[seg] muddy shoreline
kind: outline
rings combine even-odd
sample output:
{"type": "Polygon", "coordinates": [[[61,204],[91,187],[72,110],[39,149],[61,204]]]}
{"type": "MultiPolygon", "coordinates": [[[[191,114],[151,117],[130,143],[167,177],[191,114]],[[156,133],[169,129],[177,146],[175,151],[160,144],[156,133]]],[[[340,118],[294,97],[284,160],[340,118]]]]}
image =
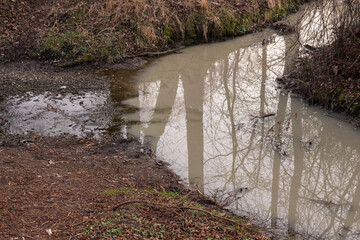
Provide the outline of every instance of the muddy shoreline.
{"type": "MultiPolygon", "coordinates": [[[[84,225],[79,225],[75,228],[70,227],[82,218],[87,218],[90,213],[105,208],[106,196],[102,193],[107,189],[117,189],[127,187],[131,188],[152,189],[159,191],[171,191],[185,194],[188,190],[179,178],[167,168],[166,164],[156,160],[151,150],[142,146],[134,139],[124,139],[120,136],[109,136],[101,139],[83,138],[78,138],[70,136],[38,136],[33,134],[23,135],[10,135],[3,132],[0,137],[0,190],[1,194],[0,207],[1,211],[0,232],[1,238],[10,239],[25,237],[25,239],[45,239],[50,238],[45,229],[58,229],[52,236],[61,239],[68,237],[72,232],[81,229],[84,225]]],[[[16,95],[25,95],[30,92],[36,94],[46,91],[55,94],[79,93],[94,90],[106,90],[109,86],[109,79],[105,77],[97,77],[89,72],[95,70],[90,66],[66,69],[34,61],[21,61],[23,62],[1,63],[0,68],[1,99],[16,95]]],[[[125,63],[127,67],[135,67],[142,60],[135,63],[125,63]]]]}
{"type": "MultiPolygon", "coordinates": [[[[120,133],[96,139],[89,137],[73,137],[69,135],[51,136],[39,136],[35,134],[19,135],[13,135],[5,133],[0,134],[0,217],[0,238],[7,239],[69,239],[88,239],[82,234],[90,224],[94,224],[99,214],[106,213],[112,207],[128,196],[114,197],[105,196],[104,192],[113,189],[149,189],[156,192],[174,192],[188,196],[195,201],[213,208],[212,201],[185,186],[179,177],[167,168],[167,164],[157,160],[151,149],[142,145],[133,138],[124,139],[120,133]]],[[[107,69],[103,66],[87,66],[65,69],[35,61],[21,61],[23,62],[1,63],[0,68],[1,75],[0,82],[2,87],[0,91],[1,100],[17,95],[25,95],[30,93],[40,94],[45,91],[63,95],[87,91],[104,90],[108,88],[111,78],[101,77],[91,74],[97,69],[107,69]]],[[[145,59],[137,59],[110,67],[112,69],[127,69],[136,68],[146,63],[145,59]]],[[[253,234],[253,239],[266,239],[262,232],[253,234]]],[[[165,215],[160,218],[166,220],[170,217],[165,215]]],[[[159,197],[155,197],[152,201],[158,201],[159,197]]],[[[252,232],[251,227],[247,231],[252,232]]]]}
{"type": "MultiPolygon", "coordinates": [[[[24,61],[4,63],[5,62],[0,62],[0,71],[2,87],[0,89],[0,96],[4,98],[11,95],[23,94],[27,92],[40,93],[46,91],[63,94],[68,93],[77,93],[87,91],[104,90],[108,88],[110,79],[98,76],[90,73],[99,69],[106,69],[109,67],[105,65],[89,65],[79,66],[72,68],[63,68],[59,66],[50,64],[43,62],[31,60],[24,60],[24,61]]],[[[142,64],[146,63],[146,60],[138,59],[136,61],[130,60],[121,64],[112,66],[114,69],[134,68],[142,64]]]]}

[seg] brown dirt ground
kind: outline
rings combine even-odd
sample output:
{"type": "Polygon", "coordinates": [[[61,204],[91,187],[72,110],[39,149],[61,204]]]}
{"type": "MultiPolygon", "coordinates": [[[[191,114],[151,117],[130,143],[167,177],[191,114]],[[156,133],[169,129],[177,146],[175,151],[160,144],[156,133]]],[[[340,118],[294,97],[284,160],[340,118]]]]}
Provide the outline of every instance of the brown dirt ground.
{"type": "Polygon", "coordinates": [[[47,1],[41,0],[31,0],[27,1],[19,0],[5,0],[0,2],[0,49],[1,57],[7,56],[11,59],[28,57],[31,53],[31,49],[37,39],[38,35],[48,27],[47,15],[51,8],[56,5],[56,1],[51,0],[47,1]]]}
{"type": "Polygon", "coordinates": [[[2,139],[0,150],[0,239],[6,239],[26,237],[24,239],[67,239],[73,234],[83,231],[86,222],[75,227],[74,225],[88,218],[94,212],[112,207],[117,204],[103,194],[106,189],[118,189],[126,187],[150,189],[155,189],[159,191],[183,191],[184,188],[179,179],[162,164],[157,162],[148,154],[140,151],[139,145],[134,141],[97,141],[86,139],[58,138],[37,138],[28,140],[12,139],[2,139]],[[50,238],[45,229],[53,229],[54,234],[50,238]]]}
{"type": "Polygon", "coordinates": [[[91,70],[90,67],[86,68],[75,68],[67,69],[37,61],[26,60],[24,61],[12,62],[8,63],[0,62],[0,81],[1,85],[0,92],[0,97],[6,98],[4,97],[11,95],[22,94],[30,91],[36,93],[41,93],[45,91],[50,91],[56,93],[75,93],[81,91],[101,90],[107,88],[108,81],[106,78],[102,78],[86,72],[86,70],[91,70]],[[67,86],[66,89],[61,90],[61,86],[67,86]]]}

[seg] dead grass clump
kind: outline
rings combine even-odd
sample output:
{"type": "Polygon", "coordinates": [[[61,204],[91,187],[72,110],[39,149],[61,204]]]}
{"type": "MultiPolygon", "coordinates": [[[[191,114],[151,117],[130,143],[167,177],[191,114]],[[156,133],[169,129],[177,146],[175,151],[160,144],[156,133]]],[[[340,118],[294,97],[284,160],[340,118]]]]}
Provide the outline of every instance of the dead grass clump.
{"type": "Polygon", "coordinates": [[[159,40],[159,38],[156,33],[156,31],[153,25],[143,26],[145,25],[140,25],[136,28],[138,28],[138,32],[141,37],[141,41],[142,39],[144,44],[143,47],[146,47],[146,45],[149,45],[155,48],[159,40]]]}
{"type": "Polygon", "coordinates": [[[209,5],[207,1],[208,0],[201,0],[200,3],[200,9],[207,11],[209,10],[209,5]]]}
{"type": "MultiPolygon", "coordinates": [[[[221,39],[236,36],[250,32],[255,24],[263,24],[264,14],[269,9],[265,0],[255,0],[251,2],[243,0],[230,1],[220,0],[177,0],[173,1],[159,0],[144,1],[140,0],[98,0],[78,1],[60,0],[57,4],[53,5],[48,17],[51,26],[48,34],[40,37],[41,41],[38,45],[45,46],[46,50],[51,50],[49,56],[60,56],[70,58],[83,58],[87,53],[87,58],[91,59],[116,61],[124,56],[132,56],[145,52],[162,52],[181,44],[191,44],[221,39]],[[48,46],[49,38],[55,35],[57,39],[56,46],[48,46]],[[75,37],[71,41],[64,44],[62,40],[69,41],[67,35],[75,37]],[[74,51],[67,54],[65,50],[74,51]],[[78,36],[82,38],[80,44],[78,36]],[[81,51],[74,52],[77,48],[81,51]]],[[[278,2],[287,0],[272,0],[278,7],[278,2]]]]}

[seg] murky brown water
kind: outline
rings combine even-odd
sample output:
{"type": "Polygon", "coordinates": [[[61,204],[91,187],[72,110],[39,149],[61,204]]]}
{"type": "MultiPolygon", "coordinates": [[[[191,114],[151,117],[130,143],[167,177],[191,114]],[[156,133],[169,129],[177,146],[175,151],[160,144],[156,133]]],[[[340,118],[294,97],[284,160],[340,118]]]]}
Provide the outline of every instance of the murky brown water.
{"type": "MultiPolygon", "coordinates": [[[[255,216],[270,227],[278,227],[290,232],[296,231],[302,234],[299,238],[358,239],[360,227],[359,203],[360,199],[360,132],[334,115],[320,109],[308,106],[300,100],[281,93],[274,79],[289,72],[292,68],[298,52],[302,50],[294,34],[277,35],[270,31],[265,31],[222,43],[188,48],[181,53],[161,58],[137,74],[138,84],[138,97],[129,99],[121,103],[140,109],[137,113],[125,115],[129,121],[140,122],[127,127],[127,131],[145,142],[150,142],[156,150],[157,156],[170,164],[175,171],[190,183],[198,186],[218,200],[224,202],[231,202],[230,208],[240,214],[255,216]]],[[[307,33],[301,37],[302,43],[316,45],[310,35],[311,31],[319,31],[319,26],[310,25],[309,19],[317,18],[316,14],[302,19],[307,33]]],[[[322,43],[331,41],[330,34],[322,43]]]]}
{"type": "MultiPolygon", "coordinates": [[[[277,227],[286,232],[297,232],[302,235],[297,238],[360,239],[360,132],[334,114],[330,114],[318,108],[308,106],[300,100],[279,91],[275,78],[291,71],[298,55],[303,49],[295,34],[277,35],[275,31],[267,30],[222,43],[187,48],[181,53],[160,58],[135,74],[122,71],[105,73],[114,80],[108,92],[86,93],[78,96],[69,94],[58,99],[49,93],[36,96],[17,96],[2,100],[2,131],[21,134],[29,132],[47,135],[66,133],[80,136],[89,132],[96,135],[109,131],[135,135],[144,143],[150,143],[156,150],[157,156],[170,164],[173,170],[191,184],[197,186],[219,201],[230,203],[229,208],[241,215],[254,216],[269,227],[277,227]]],[[[314,32],[319,33],[323,26],[317,19],[318,14],[314,11],[301,20],[300,38],[302,43],[316,46],[331,41],[332,37],[327,30],[320,42],[313,39],[314,32]]],[[[298,16],[292,16],[291,22],[299,20],[298,16]]]]}

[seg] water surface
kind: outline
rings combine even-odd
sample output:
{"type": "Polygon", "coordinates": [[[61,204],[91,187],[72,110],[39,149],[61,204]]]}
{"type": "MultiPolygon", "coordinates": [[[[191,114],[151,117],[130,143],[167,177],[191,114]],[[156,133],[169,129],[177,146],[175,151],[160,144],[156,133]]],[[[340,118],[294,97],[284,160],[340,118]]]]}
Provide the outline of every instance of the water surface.
{"type": "Polygon", "coordinates": [[[289,233],[296,232],[302,235],[297,238],[359,239],[360,221],[359,207],[360,195],[360,133],[349,124],[340,120],[338,116],[317,108],[308,106],[300,100],[282,92],[275,81],[276,77],[290,73],[304,44],[320,45],[330,42],[332,38],[330,32],[319,42],[315,42],[312,33],[327,29],[315,21],[317,13],[315,9],[311,14],[301,19],[299,43],[297,33],[281,35],[269,30],[222,43],[187,48],[182,53],[164,57],[154,62],[136,75],[138,96],[121,102],[121,103],[140,110],[124,116],[133,123],[128,125],[127,132],[138,137],[141,141],[150,143],[156,150],[157,157],[170,163],[171,168],[184,179],[221,202],[226,202],[230,204],[229,208],[240,214],[254,216],[269,227],[278,227],[289,233]]]}

